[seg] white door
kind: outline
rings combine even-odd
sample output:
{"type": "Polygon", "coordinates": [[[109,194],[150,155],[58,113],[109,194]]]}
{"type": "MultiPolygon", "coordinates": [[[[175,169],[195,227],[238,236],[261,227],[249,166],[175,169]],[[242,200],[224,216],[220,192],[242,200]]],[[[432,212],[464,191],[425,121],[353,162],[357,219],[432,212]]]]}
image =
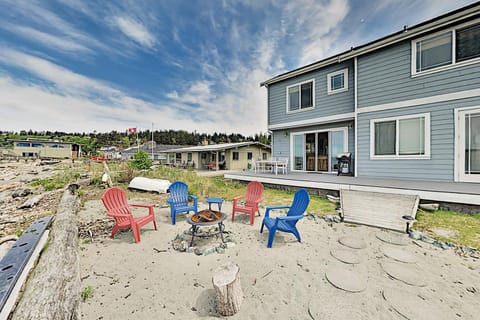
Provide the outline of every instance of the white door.
{"type": "Polygon", "coordinates": [[[474,109],[463,110],[458,112],[458,157],[459,161],[457,166],[459,171],[458,173],[459,181],[470,182],[480,182],[480,108],[474,109]]]}

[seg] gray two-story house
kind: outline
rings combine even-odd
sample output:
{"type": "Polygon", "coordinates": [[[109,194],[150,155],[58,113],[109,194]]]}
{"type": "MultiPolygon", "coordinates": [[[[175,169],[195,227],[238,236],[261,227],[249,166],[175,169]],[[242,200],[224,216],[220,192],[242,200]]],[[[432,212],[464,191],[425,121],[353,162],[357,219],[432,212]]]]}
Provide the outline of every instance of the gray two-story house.
{"type": "Polygon", "coordinates": [[[337,154],[344,152],[351,152],[353,160],[352,170],[357,177],[371,177],[439,181],[480,182],[480,3],[476,3],[411,27],[407,27],[396,33],[311,64],[274,77],[260,84],[268,89],[268,127],[272,134],[272,157],[289,157],[289,170],[293,172],[337,172],[337,154]]]}

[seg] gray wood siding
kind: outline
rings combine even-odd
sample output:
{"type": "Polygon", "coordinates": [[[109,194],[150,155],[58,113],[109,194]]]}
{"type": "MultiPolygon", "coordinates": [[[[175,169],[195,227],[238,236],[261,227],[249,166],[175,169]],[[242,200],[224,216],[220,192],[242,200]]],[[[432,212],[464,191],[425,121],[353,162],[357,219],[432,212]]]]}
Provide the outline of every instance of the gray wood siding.
{"type": "Polygon", "coordinates": [[[356,158],[355,157],[354,151],[354,136],[353,121],[348,122],[342,122],[334,123],[326,125],[310,126],[300,128],[285,130],[276,130],[272,132],[273,138],[273,152],[272,157],[288,157],[290,160],[290,137],[291,133],[294,133],[308,131],[314,131],[337,128],[342,127],[346,127],[348,128],[349,124],[352,128],[348,129],[348,149],[347,151],[352,153],[352,159],[356,158]]]}
{"type": "Polygon", "coordinates": [[[411,77],[411,41],[405,41],[373,53],[358,57],[358,106],[359,108],[426,97],[480,88],[480,63],[448,69],[431,74],[411,77]]]}
{"type": "Polygon", "coordinates": [[[354,112],[354,80],[353,61],[347,61],[324,68],[296,77],[277,83],[271,84],[268,88],[268,125],[274,125],[288,122],[306,120],[346,113],[354,112]],[[312,110],[287,114],[286,109],[286,96],[287,98],[286,87],[311,79],[315,79],[315,108],[312,110]],[[327,74],[333,72],[341,70],[348,67],[348,91],[327,95],[327,74]]]}
{"type": "Polygon", "coordinates": [[[475,106],[480,106],[480,98],[466,99],[391,110],[359,114],[358,117],[358,152],[357,156],[358,166],[357,168],[358,176],[363,177],[367,176],[376,177],[420,180],[443,181],[454,181],[454,164],[455,158],[454,149],[455,139],[454,132],[455,128],[454,109],[475,106]],[[430,113],[430,149],[431,155],[430,159],[426,159],[410,160],[408,159],[370,160],[370,120],[413,114],[421,114],[423,113],[430,113]]]}

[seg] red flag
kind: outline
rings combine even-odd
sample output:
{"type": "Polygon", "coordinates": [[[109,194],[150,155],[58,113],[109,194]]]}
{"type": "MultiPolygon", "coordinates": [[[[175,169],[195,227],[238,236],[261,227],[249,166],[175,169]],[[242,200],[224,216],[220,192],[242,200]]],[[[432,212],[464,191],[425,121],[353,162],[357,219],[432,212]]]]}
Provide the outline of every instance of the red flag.
{"type": "Polygon", "coordinates": [[[128,133],[136,133],[137,132],[137,128],[128,128],[128,133]]]}

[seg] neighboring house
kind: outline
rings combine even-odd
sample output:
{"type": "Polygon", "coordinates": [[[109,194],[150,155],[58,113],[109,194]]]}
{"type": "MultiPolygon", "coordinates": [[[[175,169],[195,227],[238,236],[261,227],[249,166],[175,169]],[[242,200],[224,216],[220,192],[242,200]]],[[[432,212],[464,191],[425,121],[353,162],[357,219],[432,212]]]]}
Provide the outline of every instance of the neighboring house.
{"type": "Polygon", "coordinates": [[[121,148],[122,147],[118,148],[114,146],[105,146],[100,148],[100,153],[103,154],[104,158],[108,160],[121,160],[121,148]]]}
{"type": "Polygon", "coordinates": [[[268,89],[268,127],[272,132],[272,157],[289,157],[289,170],[301,172],[336,172],[336,155],[341,152],[352,152],[355,176],[440,181],[480,182],[480,3],[473,4],[374,41],[328,58],[277,76],[260,84],[268,89]]]}
{"type": "Polygon", "coordinates": [[[12,152],[17,156],[22,157],[47,158],[59,158],[76,159],[80,156],[81,152],[81,145],[73,143],[62,142],[57,140],[43,139],[29,139],[25,140],[13,140],[13,148],[12,152]]]}
{"type": "Polygon", "coordinates": [[[133,146],[119,151],[119,154],[122,160],[135,160],[135,155],[138,150],[142,150],[146,152],[152,160],[156,161],[165,162],[167,161],[166,155],[164,151],[173,148],[178,148],[182,146],[176,145],[161,145],[154,143],[149,142],[145,144],[138,146],[133,146]],[[151,148],[153,144],[153,149],[151,148]]]}
{"type": "Polygon", "coordinates": [[[265,159],[270,159],[271,155],[270,146],[257,142],[240,142],[238,143],[229,143],[188,147],[172,149],[164,151],[168,154],[168,163],[173,165],[190,166],[196,169],[217,169],[238,170],[247,169],[253,160],[265,159]]]}

